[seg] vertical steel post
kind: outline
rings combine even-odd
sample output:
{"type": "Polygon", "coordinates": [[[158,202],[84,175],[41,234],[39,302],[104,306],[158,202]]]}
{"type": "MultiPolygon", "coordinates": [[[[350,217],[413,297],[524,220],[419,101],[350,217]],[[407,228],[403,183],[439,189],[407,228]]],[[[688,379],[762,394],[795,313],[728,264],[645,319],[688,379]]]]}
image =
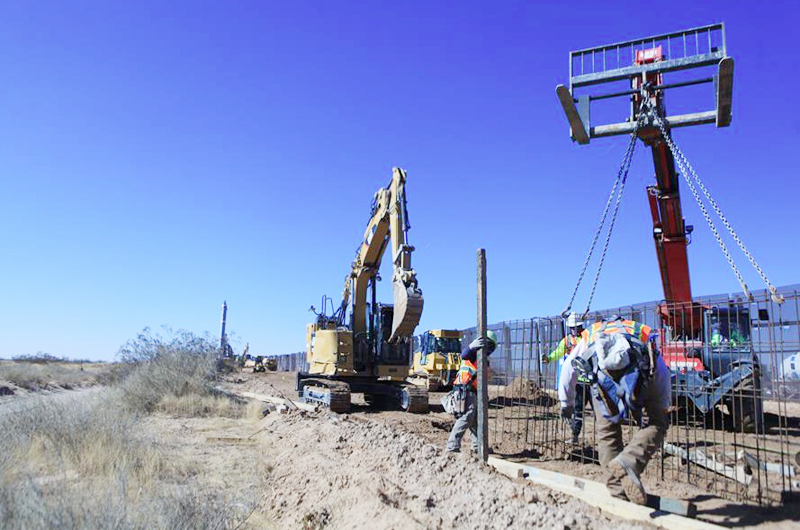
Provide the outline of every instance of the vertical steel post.
{"type": "MultiPolygon", "coordinates": [[[[487,373],[488,355],[484,347],[477,352],[478,371],[477,378],[478,393],[477,414],[478,448],[479,458],[485,463],[488,458],[488,380],[487,373]]],[[[486,260],[485,249],[480,248],[477,252],[477,334],[486,341],[487,321],[486,274],[486,260]]]]}
{"type": "Polygon", "coordinates": [[[225,300],[222,307],[221,333],[220,344],[220,351],[222,356],[225,356],[227,351],[226,344],[227,340],[226,335],[226,324],[227,304],[225,300]]]}

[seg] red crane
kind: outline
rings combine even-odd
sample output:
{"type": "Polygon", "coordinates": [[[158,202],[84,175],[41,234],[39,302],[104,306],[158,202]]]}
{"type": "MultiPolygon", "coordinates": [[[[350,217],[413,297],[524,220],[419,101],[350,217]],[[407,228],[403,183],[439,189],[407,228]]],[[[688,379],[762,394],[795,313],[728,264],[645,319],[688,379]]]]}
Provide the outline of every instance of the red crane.
{"type": "Polygon", "coordinates": [[[664,294],[660,312],[665,329],[660,338],[661,353],[673,371],[673,394],[684,407],[689,402],[704,415],[724,402],[736,427],[751,432],[764,423],[759,378],[760,364],[749,342],[750,318],[748,303],[710,308],[693,301],[687,253],[692,227],[685,224],[681,208],[679,177],[684,178],[746,295],[750,294],[700,196],[700,190],[734,240],[753,264],[779,304],[782,300],[736,234],[709,193],[672,139],[671,130],[677,127],[714,123],[719,127],[729,126],[731,117],[733,61],[726,53],[724,24],[716,24],[682,31],[570,52],[570,86],[557,86],[557,93],[571,127],[571,137],[580,144],[588,144],[590,139],[616,135],[629,135],[631,140],[575,289],[565,312],[571,308],[615,196],[616,201],[586,310],[588,314],[617,215],[633,153],[638,139],[651,149],[655,172],[655,184],[647,188],[653,226],[653,235],[664,294]],[[663,95],[667,90],[713,82],[716,97],[714,110],[667,116],[663,95]],[[631,103],[630,118],[625,122],[592,126],[589,109],[593,101],[627,96],[631,103]],[[625,90],[613,92],[598,91],[596,87],[616,83],[626,83],[625,90]],[[726,326],[729,336],[727,342],[717,341],[711,330],[719,331],[726,326]],[[664,73],[684,72],[669,83],[665,82],[664,73]],[[697,77],[698,71],[715,67],[714,75],[697,77]],[[576,97],[576,88],[583,94],[576,97]]]}

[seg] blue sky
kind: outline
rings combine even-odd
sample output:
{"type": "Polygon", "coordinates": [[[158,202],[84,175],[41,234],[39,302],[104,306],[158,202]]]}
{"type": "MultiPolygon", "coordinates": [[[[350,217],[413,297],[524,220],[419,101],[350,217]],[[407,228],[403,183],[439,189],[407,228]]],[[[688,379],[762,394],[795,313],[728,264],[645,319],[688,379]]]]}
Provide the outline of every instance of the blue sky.
{"type": "MultiPolygon", "coordinates": [[[[574,145],[553,87],[566,81],[569,50],[721,21],[726,23],[729,54],[735,58],[733,122],[726,130],[707,125],[676,131],[674,137],[771,279],[777,285],[798,282],[796,152],[800,144],[800,112],[792,96],[800,85],[795,31],[800,19],[798,2],[773,2],[767,10],[755,2],[672,2],[642,10],[627,2],[168,2],[5,2],[0,9],[0,160],[2,319],[4,334],[0,357],[43,351],[72,357],[108,359],[143,327],[169,326],[218,335],[221,302],[227,299],[229,327],[237,353],[249,341],[252,353],[275,354],[302,350],[309,307],[327,293],[337,301],[367,221],[372,193],[389,182],[392,165],[406,168],[414,263],[426,302],[420,329],[475,325],[475,250],[487,248],[490,321],[559,313],[567,301],[627,142],[623,136],[574,145]]],[[[645,191],[653,172],[649,153],[640,144],[594,306],[599,308],[662,298],[645,191]]],[[[684,214],[696,228],[689,258],[695,295],[740,290],[684,185],[684,214]]],[[[763,285],[738,251],[735,255],[752,289],[763,285]]],[[[708,108],[710,92],[697,92],[697,107],[708,108]]],[[[389,303],[392,287],[387,279],[378,294],[389,303]]]]}

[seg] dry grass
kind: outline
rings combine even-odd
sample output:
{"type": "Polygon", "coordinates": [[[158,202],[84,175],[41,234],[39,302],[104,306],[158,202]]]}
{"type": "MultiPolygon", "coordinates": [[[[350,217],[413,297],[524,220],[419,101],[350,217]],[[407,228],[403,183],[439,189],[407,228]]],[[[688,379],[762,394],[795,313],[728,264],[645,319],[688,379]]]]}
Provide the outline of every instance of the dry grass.
{"type": "MultiPolygon", "coordinates": [[[[23,414],[0,414],[0,516],[0,527],[10,529],[51,528],[227,528],[245,510],[241,503],[235,504],[218,493],[185,485],[189,477],[198,473],[195,465],[168,457],[156,441],[143,435],[137,415],[120,408],[121,393],[107,390],[92,396],[37,398],[28,403],[23,414]]],[[[218,410],[225,408],[220,402],[218,410]]]]}
{"type": "Polygon", "coordinates": [[[110,478],[124,474],[137,485],[144,485],[152,481],[153,477],[158,476],[163,467],[163,462],[159,453],[137,438],[135,434],[135,416],[118,413],[111,397],[105,396],[101,398],[82,398],[62,399],[58,401],[42,399],[28,407],[24,414],[6,414],[3,422],[3,452],[14,465],[3,469],[2,478],[10,479],[35,471],[37,475],[48,477],[63,475],[81,477],[110,478]]]}
{"type": "MultiPolygon", "coordinates": [[[[198,463],[180,459],[166,453],[159,440],[146,435],[142,427],[143,414],[156,411],[177,416],[213,416],[240,417],[244,409],[242,405],[212,394],[211,389],[215,374],[215,349],[202,339],[186,341],[185,333],[178,342],[141,341],[142,335],[130,345],[153,354],[127,358],[115,375],[117,383],[111,388],[73,395],[62,394],[29,398],[15,408],[0,409],[0,529],[74,528],[163,528],[168,529],[233,528],[253,504],[250,499],[242,499],[239,491],[227,495],[216,490],[197,486],[198,463]]],[[[67,385],[81,385],[95,375],[70,363],[71,372],[61,363],[11,363],[0,365],[0,377],[39,388],[58,378],[67,385]]]]}
{"type": "Polygon", "coordinates": [[[55,389],[69,389],[97,384],[105,376],[110,366],[106,363],[93,363],[85,364],[69,362],[35,362],[26,360],[0,361],[0,380],[8,382],[20,388],[32,391],[55,389]]]}
{"type": "Polygon", "coordinates": [[[226,397],[209,395],[203,396],[190,394],[181,396],[167,395],[161,398],[155,407],[155,411],[173,416],[184,417],[203,417],[216,416],[232,418],[238,418],[243,416],[244,407],[226,397]]]}

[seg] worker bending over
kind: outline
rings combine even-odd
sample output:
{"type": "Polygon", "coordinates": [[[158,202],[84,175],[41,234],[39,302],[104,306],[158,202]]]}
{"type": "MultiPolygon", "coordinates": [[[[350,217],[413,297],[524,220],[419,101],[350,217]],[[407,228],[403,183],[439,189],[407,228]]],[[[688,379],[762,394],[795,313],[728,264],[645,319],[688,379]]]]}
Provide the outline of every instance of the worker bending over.
{"type": "Polygon", "coordinates": [[[639,479],[652,455],[661,446],[668,427],[668,409],[671,403],[670,373],[650,336],[651,327],[634,321],[615,318],[593,324],[589,330],[584,330],[581,339],[566,359],[561,372],[558,392],[563,415],[567,415],[574,400],[575,387],[579,373],[591,380],[591,391],[597,424],[596,427],[600,464],[607,467],[606,485],[613,496],[644,504],[648,497],[639,479]],[[621,422],[630,417],[641,426],[626,447],[623,443],[621,422]]]}
{"type": "MultiPolygon", "coordinates": [[[[571,421],[572,445],[578,445],[583,424],[583,416],[586,404],[591,401],[590,382],[587,377],[579,374],[575,391],[574,404],[568,407],[563,411],[563,415],[567,421],[571,421]]],[[[542,360],[545,364],[556,361],[569,354],[578,343],[584,330],[583,323],[575,312],[569,314],[566,323],[568,334],[562,339],[554,350],[542,355],[542,360]]]]}
{"type": "Polygon", "coordinates": [[[472,446],[474,451],[478,452],[477,419],[477,378],[478,368],[476,364],[478,350],[486,346],[485,354],[490,354],[496,349],[497,343],[496,334],[491,330],[486,333],[487,345],[482,337],[478,337],[462,350],[461,355],[462,360],[454,382],[454,392],[457,399],[463,400],[463,412],[456,415],[456,420],[448,438],[446,452],[459,452],[462,438],[468,428],[472,435],[472,446]]]}

